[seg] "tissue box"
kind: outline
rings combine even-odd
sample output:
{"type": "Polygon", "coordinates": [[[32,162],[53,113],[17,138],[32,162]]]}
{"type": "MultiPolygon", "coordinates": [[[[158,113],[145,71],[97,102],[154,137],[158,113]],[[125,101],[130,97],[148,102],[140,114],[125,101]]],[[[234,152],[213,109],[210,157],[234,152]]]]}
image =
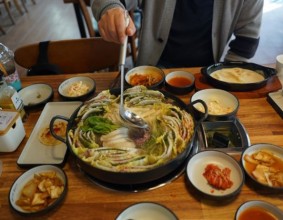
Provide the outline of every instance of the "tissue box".
{"type": "Polygon", "coordinates": [[[2,110],[0,113],[0,152],[10,152],[15,151],[25,136],[25,130],[20,115],[17,111],[11,110],[2,110]]]}

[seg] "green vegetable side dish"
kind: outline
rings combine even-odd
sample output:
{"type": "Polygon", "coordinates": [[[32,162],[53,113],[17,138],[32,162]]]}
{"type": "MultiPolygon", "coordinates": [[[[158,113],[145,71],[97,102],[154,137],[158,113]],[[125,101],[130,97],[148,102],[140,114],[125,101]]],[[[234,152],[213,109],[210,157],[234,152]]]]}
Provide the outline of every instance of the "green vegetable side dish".
{"type": "Polygon", "coordinates": [[[127,108],[144,119],[149,126],[149,129],[132,130],[125,126],[124,121],[120,118],[119,109],[120,96],[115,96],[108,90],[103,91],[92,99],[87,101],[79,110],[72,128],[68,132],[68,141],[72,150],[80,159],[94,167],[104,170],[115,172],[140,172],[155,168],[175,158],[185,150],[192,138],[194,131],[194,122],[192,116],[187,112],[172,104],[161,92],[154,90],[149,90],[143,86],[136,86],[125,90],[124,95],[125,108],[127,108]]]}
{"type": "Polygon", "coordinates": [[[119,126],[112,123],[109,119],[101,117],[102,116],[90,116],[92,117],[88,117],[84,122],[82,127],[81,128],[83,132],[92,131],[98,134],[107,134],[119,128],[119,126]]]}

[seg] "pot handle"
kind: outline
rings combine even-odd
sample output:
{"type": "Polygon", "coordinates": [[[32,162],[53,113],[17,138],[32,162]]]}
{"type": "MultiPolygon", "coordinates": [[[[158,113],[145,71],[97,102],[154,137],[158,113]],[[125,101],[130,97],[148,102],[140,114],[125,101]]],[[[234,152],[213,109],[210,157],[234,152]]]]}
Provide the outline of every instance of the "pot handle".
{"type": "Polygon", "coordinates": [[[277,73],[276,69],[268,67],[264,67],[267,71],[270,77],[271,76],[275,76],[277,73]]]}
{"type": "Polygon", "coordinates": [[[206,104],[203,100],[199,99],[196,100],[191,102],[188,106],[188,108],[191,108],[191,112],[194,112],[192,111],[193,109],[193,105],[197,103],[199,103],[203,105],[205,112],[204,110],[204,114],[197,122],[197,128],[201,123],[202,122],[207,118],[208,114],[208,108],[206,104]]]}
{"type": "Polygon", "coordinates": [[[57,115],[53,117],[50,122],[49,126],[50,132],[54,138],[66,144],[67,144],[67,143],[66,139],[65,139],[61,137],[56,134],[53,128],[54,126],[55,121],[60,119],[69,122],[69,118],[64,117],[64,116],[57,115]]]}

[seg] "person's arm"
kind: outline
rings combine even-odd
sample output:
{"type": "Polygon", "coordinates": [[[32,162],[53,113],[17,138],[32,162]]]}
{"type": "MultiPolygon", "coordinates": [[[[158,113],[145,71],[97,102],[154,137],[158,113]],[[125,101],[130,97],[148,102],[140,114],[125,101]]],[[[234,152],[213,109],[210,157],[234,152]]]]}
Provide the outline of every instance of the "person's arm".
{"type": "Polygon", "coordinates": [[[98,22],[99,31],[102,38],[105,40],[118,43],[123,43],[126,35],[131,36],[135,33],[136,29],[134,23],[131,19],[128,27],[126,28],[125,18],[125,14],[126,6],[128,10],[136,6],[138,1],[130,0],[125,0],[121,1],[117,0],[92,0],[92,10],[94,16],[98,22]],[[124,7],[123,2],[125,5],[124,7]]]}
{"type": "Polygon", "coordinates": [[[246,0],[243,6],[234,31],[235,39],[232,40],[229,45],[230,48],[224,60],[233,61],[246,61],[254,56],[258,47],[260,36],[260,30],[262,18],[263,0],[246,0]]]}

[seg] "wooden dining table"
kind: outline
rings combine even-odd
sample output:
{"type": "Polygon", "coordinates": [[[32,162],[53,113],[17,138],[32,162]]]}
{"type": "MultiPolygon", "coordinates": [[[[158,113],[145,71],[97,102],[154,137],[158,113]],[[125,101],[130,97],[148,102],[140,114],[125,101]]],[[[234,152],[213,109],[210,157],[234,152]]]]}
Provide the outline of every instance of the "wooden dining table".
{"type": "MultiPolygon", "coordinates": [[[[137,192],[118,190],[103,187],[86,177],[84,173],[79,169],[74,161],[73,157],[69,156],[63,167],[68,179],[68,189],[67,194],[63,202],[55,209],[45,214],[31,217],[35,219],[101,219],[108,220],[115,219],[119,213],[129,206],[141,202],[154,202],[165,206],[174,212],[179,219],[197,219],[216,220],[233,219],[238,207],[243,203],[250,200],[262,200],[271,203],[279,208],[283,211],[283,191],[276,191],[260,187],[247,178],[239,194],[232,199],[226,200],[213,200],[202,197],[195,193],[188,184],[184,173],[177,178],[167,184],[150,190],[141,190],[137,192]]],[[[251,144],[262,143],[269,143],[283,147],[283,120],[280,116],[268,102],[266,96],[260,97],[254,97],[240,96],[239,100],[240,104],[237,117],[245,128],[249,136],[251,144]]],[[[40,108],[27,109],[28,116],[24,124],[26,135],[24,139],[19,146],[14,152],[4,153],[0,153],[0,159],[2,163],[2,173],[0,177],[0,219],[22,219],[23,217],[16,213],[10,208],[8,199],[9,191],[14,181],[28,169],[17,166],[17,161],[27,142],[42,111],[43,107],[40,108]]],[[[68,74],[64,74],[53,76],[37,76],[21,77],[23,87],[37,83],[46,83],[52,86],[54,93],[54,97],[51,101],[64,101],[58,94],[58,87],[60,83],[66,79],[75,76],[68,74]]],[[[88,76],[94,79],[96,83],[96,90],[94,95],[108,88],[118,74],[117,72],[100,72],[94,73],[75,74],[82,76],[88,76]]],[[[185,103],[189,103],[189,100],[194,91],[185,95],[179,96],[185,103]]],[[[197,74],[200,72],[200,68],[184,68],[184,70],[197,74]]],[[[237,159],[240,159],[240,153],[232,155],[237,159]]],[[[174,69],[165,69],[166,74],[174,69]]]]}

